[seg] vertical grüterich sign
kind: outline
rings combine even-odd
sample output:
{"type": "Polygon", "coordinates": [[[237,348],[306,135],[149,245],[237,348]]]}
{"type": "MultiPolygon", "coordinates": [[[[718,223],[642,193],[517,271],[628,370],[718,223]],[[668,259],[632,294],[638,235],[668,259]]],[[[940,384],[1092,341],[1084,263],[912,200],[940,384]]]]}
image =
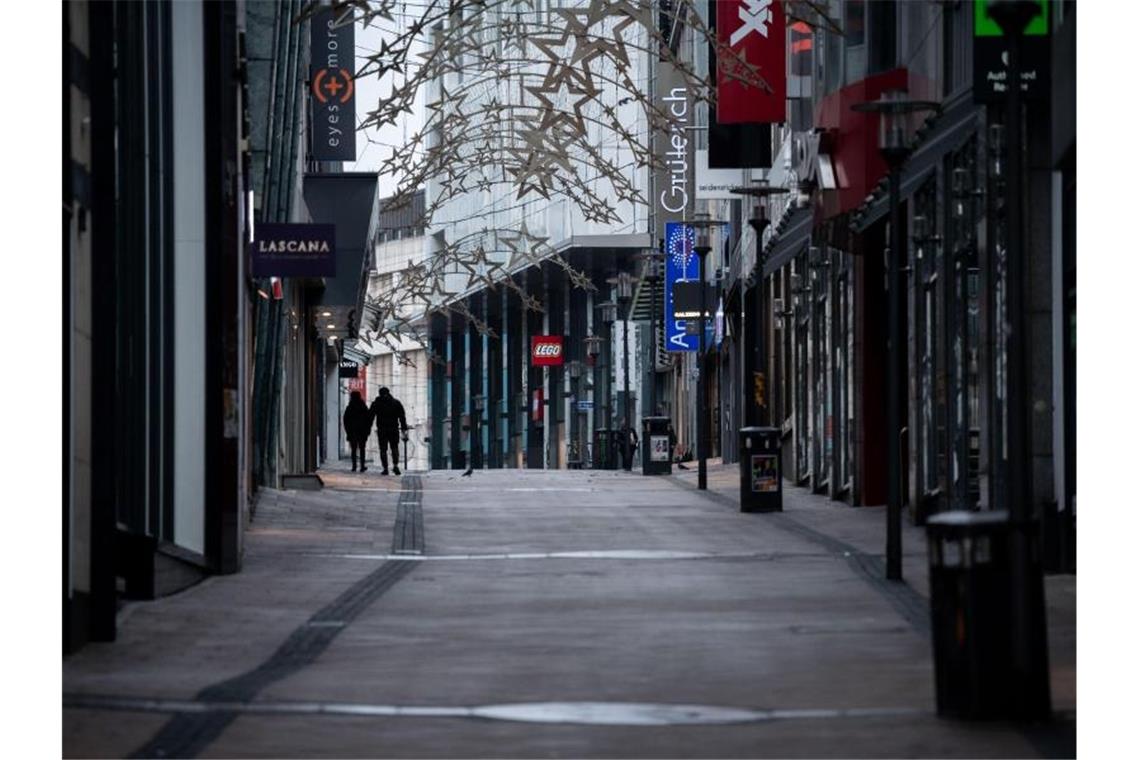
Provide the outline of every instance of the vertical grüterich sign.
{"type": "Polygon", "coordinates": [[[316,14],[311,20],[311,50],[310,83],[313,119],[312,140],[312,159],[320,161],[356,161],[354,89],[355,48],[353,19],[350,11],[329,9],[316,14]]]}

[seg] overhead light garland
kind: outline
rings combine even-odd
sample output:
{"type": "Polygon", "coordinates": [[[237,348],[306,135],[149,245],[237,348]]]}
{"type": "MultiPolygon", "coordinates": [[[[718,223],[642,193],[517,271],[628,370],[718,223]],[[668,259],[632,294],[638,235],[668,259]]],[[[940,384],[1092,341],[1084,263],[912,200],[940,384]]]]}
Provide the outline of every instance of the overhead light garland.
{"type": "MultiPolygon", "coordinates": [[[[678,72],[695,98],[708,102],[716,95],[710,77],[702,77],[672,49],[658,26],[660,7],[646,0],[585,0],[580,7],[543,10],[531,0],[425,0],[419,5],[393,0],[333,0],[334,26],[353,23],[379,27],[385,34],[378,50],[367,55],[355,78],[376,76],[389,88],[358,125],[359,130],[395,125],[412,112],[420,89],[435,84],[438,94],[426,106],[425,123],[381,162],[380,173],[397,177],[397,190],[385,208],[405,206],[429,182],[435,192],[415,226],[430,228],[453,200],[473,192],[492,193],[508,187],[516,205],[540,199],[572,203],[586,220],[606,225],[622,221],[621,207],[635,208],[648,203],[632,179],[637,170],[662,165],[649,149],[650,132],[667,131],[674,117],[656,105],[648,81],[638,81],[634,63],[639,53],[662,57],[678,72]],[[608,154],[615,156],[623,153],[631,159],[623,165],[608,154]],[[642,116],[631,120],[630,107],[642,116]]],[[[393,272],[397,285],[367,303],[373,317],[368,339],[394,348],[408,338],[430,346],[420,329],[425,315],[450,312],[468,319],[482,335],[494,336],[492,330],[461,302],[465,291],[503,286],[516,291],[524,308],[542,311],[543,305],[515,281],[514,273],[544,261],[562,267],[572,287],[593,289],[591,279],[556,253],[544,237],[530,233],[524,216],[517,229],[483,229],[433,250],[429,260],[393,272]],[[447,288],[448,277],[462,279],[460,289],[447,288]]],[[[698,41],[715,46],[721,74],[770,91],[758,68],[721,43],[702,20],[697,0],[674,0],[671,12],[697,34],[698,41]]],[[[303,21],[329,6],[316,0],[305,4],[295,21],[303,21]]],[[[784,3],[789,6],[806,5],[800,15],[820,14],[818,3],[784,3]]],[[[445,218],[446,225],[473,220],[445,218]]]]}

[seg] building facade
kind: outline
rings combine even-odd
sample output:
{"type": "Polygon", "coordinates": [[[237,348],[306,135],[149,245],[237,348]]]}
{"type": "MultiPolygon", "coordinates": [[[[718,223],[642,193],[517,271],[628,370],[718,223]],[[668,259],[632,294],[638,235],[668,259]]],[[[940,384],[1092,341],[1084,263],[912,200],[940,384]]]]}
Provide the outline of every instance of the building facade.
{"type": "Polygon", "coordinates": [[[75,3],[64,8],[64,254],[65,358],[63,595],[65,652],[92,640],[113,640],[118,598],[147,598],[179,588],[208,572],[227,573],[239,569],[250,484],[245,477],[249,412],[247,403],[249,322],[244,247],[250,224],[243,143],[247,133],[242,65],[243,23],[235,3],[75,3]]]}
{"type": "MultiPolygon", "coordinates": [[[[795,483],[855,505],[884,503],[886,496],[887,293],[885,283],[889,231],[886,165],[878,152],[877,115],[852,112],[852,106],[895,89],[938,104],[938,110],[914,117],[907,133],[912,149],[900,172],[906,294],[902,310],[905,336],[902,489],[913,522],[947,509],[992,509],[1004,506],[1009,437],[1006,348],[1002,326],[1011,284],[1006,276],[1003,198],[1004,100],[981,88],[977,67],[983,66],[978,3],[901,3],[849,0],[826,5],[843,34],[824,24],[793,23],[789,29],[789,73],[798,86],[789,88],[788,124],[774,133],[772,183],[790,192],[765,204],[771,224],[758,251],[764,274],[755,298],[767,340],[766,372],[771,379],[771,422],[784,430],[785,472],[795,483]]],[[[1034,509],[1048,569],[1075,570],[1074,322],[1075,318],[1075,113],[1074,54],[1075,4],[1049,2],[1043,34],[1053,42],[1036,76],[1043,86],[1026,99],[1027,276],[1025,281],[1031,385],[1029,395],[1034,509]]]]}

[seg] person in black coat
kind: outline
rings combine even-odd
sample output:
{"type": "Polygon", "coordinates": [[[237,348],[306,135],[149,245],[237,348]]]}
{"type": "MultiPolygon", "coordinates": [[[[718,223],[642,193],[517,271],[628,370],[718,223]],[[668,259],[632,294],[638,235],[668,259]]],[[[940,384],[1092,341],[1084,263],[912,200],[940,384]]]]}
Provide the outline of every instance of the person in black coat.
{"type": "Polygon", "coordinates": [[[357,471],[357,456],[359,451],[359,468],[361,472],[366,471],[365,460],[365,447],[371,430],[372,412],[366,404],[358,391],[353,391],[343,416],[344,429],[352,451],[352,471],[357,471]]]}
{"type": "Polygon", "coordinates": [[[388,475],[387,449],[391,448],[394,474],[400,475],[398,450],[401,431],[406,434],[408,429],[403,406],[398,400],[392,397],[388,388],[382,386],[370,409],[375,418],[382,466],[382,475],[388,475]]]}
{"type": "Polygon", "coordinates": [[[631,471],[633,464],[634,453],[639,444],[639,440],[637,432],[635,428],[629,425],[628,418],[623,418],[620,436],[620,450],[622,461],[622,465],[625,470],[631,471]]]}

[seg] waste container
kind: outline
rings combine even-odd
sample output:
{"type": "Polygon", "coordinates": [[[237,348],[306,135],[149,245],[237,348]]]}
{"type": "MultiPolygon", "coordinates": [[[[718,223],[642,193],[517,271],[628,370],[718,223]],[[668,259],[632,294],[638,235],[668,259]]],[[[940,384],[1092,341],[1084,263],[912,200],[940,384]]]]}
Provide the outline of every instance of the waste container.
{"type": "Polygon", "coordinates": [[[594,432],[593,455],[593,469],[610,470],[617,468],[617,459],[614,447],[614,437],[611,430],[607,428],[597,428],[594,432]]]}
{"type": "Polygon", "coordinates": [[[937,711],[939,715],[975,719],[1007,717],[1010,713],[1013,683],[1011,622],[1010,533],[1009,513],[1005,511],[950,511],[932,515],[927,522],[932,638],[934,653],[937,711]]]}
{"type": "Polygon", "coordinates": [[[672,469],[671,456],[671,447],[669,441],[670,418],[661,416],[642,417],[642,434],[640,439],[642,452],[642,469],[643,475],[671,474],[672,469]]]}
{"type": "Polygon", "coordinates": [[[740,500],[742,512],[759,512],[782,511],[782,465],[780,453],[781,441],[781,432],[778,428],[766,427],[745,427],[740,429],[740,500]]]}

